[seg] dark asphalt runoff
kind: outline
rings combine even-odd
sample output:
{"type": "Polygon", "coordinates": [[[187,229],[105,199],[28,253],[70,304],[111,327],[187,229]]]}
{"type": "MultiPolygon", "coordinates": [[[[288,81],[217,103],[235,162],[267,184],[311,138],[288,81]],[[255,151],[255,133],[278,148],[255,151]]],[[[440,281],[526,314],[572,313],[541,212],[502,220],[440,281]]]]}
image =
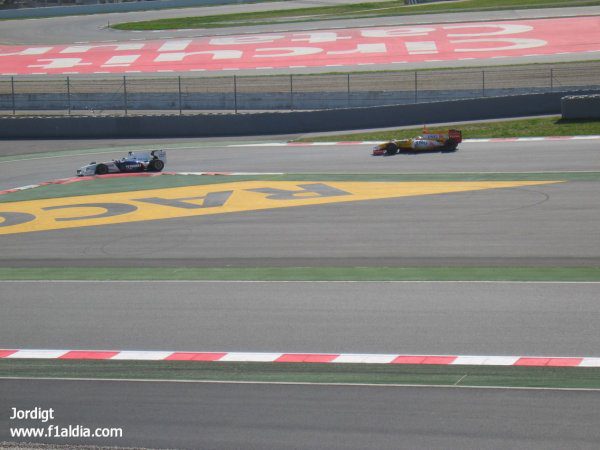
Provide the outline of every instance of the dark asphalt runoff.
{"type": "Polygon", "coordinates": [[[596,356],[600,347],[600,334],[596,331],[600,317],[600,283],[352,282],[42,282],[0,282],[2,313],[0,317],[0,348],[27,348],[277,352],[374,353],[507,355],[596,356]]]}
{"type": "Polygon", "coordinates": [[[79,381],[0,380],[0,397],[3,401],[0,416],[0,441],[9,440],[10,427],[54,425],[62,427],[80,425],[94,430],[99,427],[117,427],[123,430],[122,438],[72,439],[42,438],[29,440],[46,443],[112,445],[122,447],[234,449],[402,449],[428,448],[463,449],[596,449],[600,438],[600,420],[598,414],[599,392],[489,389],[333,386],[79,381]],[[31,409],[34,405],[54,409],[54,419],[45,424],[33,421],[8,420],[12,408],[31,409]]]}

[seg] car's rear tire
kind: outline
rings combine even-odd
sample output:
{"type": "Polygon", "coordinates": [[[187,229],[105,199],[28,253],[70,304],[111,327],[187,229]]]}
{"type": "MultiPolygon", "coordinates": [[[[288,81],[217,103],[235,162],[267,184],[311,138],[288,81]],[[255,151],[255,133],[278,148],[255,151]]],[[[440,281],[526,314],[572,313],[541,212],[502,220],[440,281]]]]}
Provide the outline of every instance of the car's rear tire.
{"type": "Polygon", "coordinates": [[[458,144],[455,140],[451,139],[449,139],[446,143],[442,149],[442,152],[455,152],[457,149],[458,144]]]}
{"type": "Polygon", "coordinates": [[[98,175],[104,175],[108,173],[108,167],[104,164],[98,164],[96,167],[95,173],[98,175]]]}
{"type": "Polygon", "coordinates": [[[149,164],[148,169],[149,171],[158,172],[162,171],[164,167],[164,163],[162,160],[156,159],[157,160],[152,160],[149,164]]]}
{"type": "Polygon", "coordinates": [[[394,155],[398,152],[398,148],[395,144],[391,143],[388,143],[385,149],[385,154],[388,156],[394,155]]]}

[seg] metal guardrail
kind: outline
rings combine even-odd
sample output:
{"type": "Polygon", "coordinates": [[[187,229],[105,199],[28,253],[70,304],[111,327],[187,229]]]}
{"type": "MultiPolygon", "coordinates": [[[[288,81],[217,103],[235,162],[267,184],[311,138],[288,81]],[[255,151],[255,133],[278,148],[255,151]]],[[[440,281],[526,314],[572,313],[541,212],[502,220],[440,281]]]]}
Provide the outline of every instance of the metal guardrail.
{"type": "Polygon", "coordinates": [[[127,114],[133,111],[177,111],[181,114],[200,111],[283,110],[310,110],[409,104],[451,100],[561,91],[600,89],[600,62],[572,64],[449,70],[435,70],[307,75],[204,77],[182,75],[174,77],[149,77],[131,76],[95,78],[50,77],[46,78],[10,77],[0,78],[0,110],[16,114],[23,112],[85,113],[99,115],[105,112],[127,114]]]}

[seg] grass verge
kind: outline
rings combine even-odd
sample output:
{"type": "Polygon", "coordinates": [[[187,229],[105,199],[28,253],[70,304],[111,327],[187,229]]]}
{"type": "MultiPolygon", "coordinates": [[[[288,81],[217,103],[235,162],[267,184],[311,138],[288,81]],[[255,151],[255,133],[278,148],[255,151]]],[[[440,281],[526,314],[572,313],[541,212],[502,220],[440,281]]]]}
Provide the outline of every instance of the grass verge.
{"type": "MultiPolygon", "coordinates": [[[[436,13],[449,13],[517,9],[564,7],[565,1],[549,0],[465,0],[461,1],[408,6],[398,1],[385,1],[370,3],[344,4],[330,6],[229,14],[176,18],[116,24],[111,27],[122,30],[155,30],[228,27],[255,25],[264,25],[280,23],[305,22],[320,20],[326,20],[423,14],[436,13]]],[[[600,5],[600,0],[573,0],[569,2],[569,7],[600,5]]]]}
{"type": "MultiPolygon", "coordinates": [[[[491,122],[482,122],[445,126],[446,129],[455,128],[462,130],[464,139],[527,137],[566,136],[600,135],[600,120],[568,120],[562,119],[558,116],[549,117],[491,122]]],[[[296,142],[326,142],[349,141],[367,141],[371,140],[382,141],[393,139],[400,139],[413,137],[422,133],[422,127],[406,129],[388,130],[370,132],[314,136],[297,139],[296,142]]]]}
{"type": "Polygon", "coordinates": [[[253,363],[237,363],[166,361],[151,362],[141,361],[72,361],[50,360],[18,360],[2,359],[0,363],[0,377],[29,377],[171,380],[287,382],[322,383],[405,384],[424,385],[457,386],[543,387],[548,388],[600,388],[600,368],[576,368],[473,366],[354,364],[253,363]]]}
{"type": "Polygon", "coordinates": [[[170,280],[174,281],[189,280],[228,281],[532,281],[565,282],[600,282],[600,267],[249,267],[203,268],[183,267],[145,268],[83,267],[57,267],[21,268],[1,267],[0,272],[0,280],[141,280],[170,280]]]}
{"type": "MultiPolygon", "coordinates": [[[[562,173],[468,173],[386,174],[290,174],[267,176],[262,175],[254,176],[225,176],[168,175],[153,177],[112,178],[101,178],[64,185],[48,185],[26,190],[0,195],[0,204],[14,202],[74,196],[90,195],[143,190],[175,188],[183,186],[206,185],[239,182],[252,180],[313,182],[342,181],[365,182],[440,181],[587,181],[600,182],[600,172],[566,172],[562,173]]],[[[396,157],[415,157],[412,155],[400,155],[396,157]]],[[[365,152],[366,157],[370,156],[365,152]]]]}

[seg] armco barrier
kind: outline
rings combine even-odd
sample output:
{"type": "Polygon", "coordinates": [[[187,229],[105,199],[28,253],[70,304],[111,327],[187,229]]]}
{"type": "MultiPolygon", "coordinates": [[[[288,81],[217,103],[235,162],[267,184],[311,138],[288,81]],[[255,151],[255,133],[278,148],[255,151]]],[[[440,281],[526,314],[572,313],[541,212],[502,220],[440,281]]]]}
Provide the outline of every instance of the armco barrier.
{"type": "MultiPolygon", "coordinates": [[[[427,123],[460,121],[561,113],[561,99],[566,92],[550,93],[406,105],[314,111],[243,114],[227,114],[179,115],[88,117],[75,116],[61,117],[32,117],[12,116],[0,118],[0,136],[4,138],[107,138],[140,137],[197,137],[284,134],[412,125],[427,123]]],[[[594,91],[581,94],[599,93],[594,91]]]]}
{"type": "Polygon", "coordinates": [[[134,1],[107,3],[88,4],[82,5],[55,6],[17,9],[10,9],[0,10],[0,19],[34,18],[68,16],[72,15],[106,13],[142,11],[145,10],[154,10],[200,6],[207,6],[231,4],[246,3],[250,0],[155,0],[151,1],[134,1]]]}
{"type": "Polygon", "coordinates": [[[561,99],[561,107],[562,117],[565,119],[600,119],[600,95],[579,95],[575,96],[566,96],[561,99]]]}

